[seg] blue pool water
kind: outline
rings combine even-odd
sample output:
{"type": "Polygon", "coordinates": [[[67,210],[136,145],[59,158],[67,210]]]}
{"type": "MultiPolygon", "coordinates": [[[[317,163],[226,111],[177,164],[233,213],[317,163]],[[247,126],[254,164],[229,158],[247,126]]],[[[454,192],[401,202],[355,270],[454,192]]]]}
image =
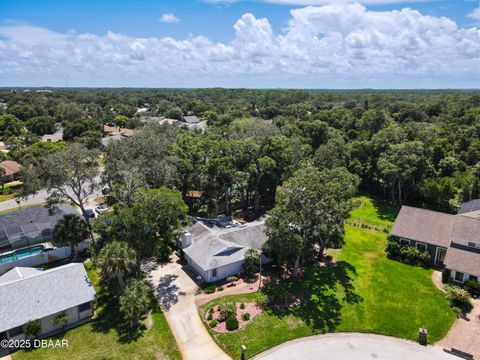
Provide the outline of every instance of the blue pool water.
{"type": "Polygon", "coordinates": [[[6,255],[0,256],[0,264],[12,262],[29,256],[38,254],[44,252],[44,247],[43,245],[39,245],[29,248],[28,248],[17,250],[11,253],[6,255]]]}

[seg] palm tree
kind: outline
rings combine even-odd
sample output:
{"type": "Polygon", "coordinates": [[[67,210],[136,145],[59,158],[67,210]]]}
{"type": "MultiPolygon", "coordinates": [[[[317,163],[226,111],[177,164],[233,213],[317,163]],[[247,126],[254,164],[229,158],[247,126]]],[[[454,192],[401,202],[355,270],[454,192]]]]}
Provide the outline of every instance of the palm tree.
{"type": "Polygon", "coordinates": [[[134,269],[137,263],[136,260],[136,254],[135,250],[129,247],[127,243],[118,241],[113,241],[105,246],[100,252],[97,261],[97,265],[101,272],[104,278],[115,279],[119,287],[123,293],[124,285],[124,277],[134,269]]]}
{"type": "Polygon", "coordinates": [[[84,219],[80,216],[75,214],[65,214],[64,217],[58,220],[53,230],[53,239],[57,242],[61,244],[70,244],[71,248],[71,256],[73,257],[76,253],[76,248],[78,244],[86,240],[90,235],[88,225],[84,219]]]}

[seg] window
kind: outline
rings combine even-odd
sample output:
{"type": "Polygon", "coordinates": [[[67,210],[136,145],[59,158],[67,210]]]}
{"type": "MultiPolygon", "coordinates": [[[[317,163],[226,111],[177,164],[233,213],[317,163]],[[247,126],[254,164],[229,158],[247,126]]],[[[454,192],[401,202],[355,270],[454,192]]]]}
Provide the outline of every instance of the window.
{"type": "Polygon", "coordinates": [[[9,333],[10,337],[14,337],[23,334],[23,326],[20,326],[9,330],[9,333]]]}
{"type": "Polygon", "coordinates": [[[410,241],[409,239],[401,238],[400,239],[400,244],[405,245],[410,245],[410,241]]]}
{"type": "Polygon", "coordinates": [[[419,243],[419,241],[416,245],[417,249],[423,252],[427,251],[427,245],[423,243],[419,243]]]}
{"type": "Polygon", "coordinates": [[[471,247],[476,247],[476,244],[473,242],[468,242],[468,246],[471,247]]]}
{"type": "Polygon", "coordinates": [[[459,282],[463,282],[464,274],[465,273],[460,272],[456,272],[455,275],[455,281],[459,282]]]}
{"type": "Polygon", "coordinates": [[[89,302],[82,304],[78,306],[78,310],[81,314],[81,312],[90,311],[91,309],[91,303],[89,302]]]}
{"type": "Polygon", "coordinates": [[[212,277],[217,277],[217,269],[215,268],[216,269],[212,269],[212,277]]]}

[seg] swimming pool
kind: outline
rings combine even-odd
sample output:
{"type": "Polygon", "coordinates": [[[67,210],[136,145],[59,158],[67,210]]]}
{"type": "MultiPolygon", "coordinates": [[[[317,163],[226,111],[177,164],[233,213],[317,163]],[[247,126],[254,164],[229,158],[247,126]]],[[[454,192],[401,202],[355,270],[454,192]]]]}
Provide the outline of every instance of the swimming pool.
{"type": "Polygon", "coordinates": [[[28,248],[20,249],[8,254],[0,256],[0,264],[12,262],[26,257],[38,254],[44,252],[44,245],[37,245],[39,246],[35,246],[28,248]]]}

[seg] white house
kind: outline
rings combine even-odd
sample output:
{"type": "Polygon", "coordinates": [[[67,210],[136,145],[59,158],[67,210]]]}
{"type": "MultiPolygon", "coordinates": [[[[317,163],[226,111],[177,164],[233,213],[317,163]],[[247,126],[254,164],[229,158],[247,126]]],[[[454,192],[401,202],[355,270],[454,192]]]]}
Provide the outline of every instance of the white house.
{"type": "MultiPolygon", "coordinates": [[[[185,259],[191,268],[206,282],[212,282],[224,279],[229,276],[238,274],[243,271],[243,266],[245,253],[250,249],[260,250],[267,239],[265,232],[264,220],[259,220],[254,222],[239,226],[228,228],[224,228],[216,226],[208,226],[199,221],[188,228],[188,232],[181,241],[185,259]]],[[[266,263],[270,260],[262,255],[262,263],[266,263]]]]}
{"type": "Polygon", "coordinates": [[[54,324],[53,319],[60,315],[66,315],[67,319],[65,328],[69,328],[90,320],[93,315],[93,302],[97,296],[82,263],[72,263],[47,270],[17,267],[0,276],[0,339],[26,339],[26,324],[33,320],[40,320],[41,327],[40,336],[47,336],[61,330],[63,326],[54,324]]]}

